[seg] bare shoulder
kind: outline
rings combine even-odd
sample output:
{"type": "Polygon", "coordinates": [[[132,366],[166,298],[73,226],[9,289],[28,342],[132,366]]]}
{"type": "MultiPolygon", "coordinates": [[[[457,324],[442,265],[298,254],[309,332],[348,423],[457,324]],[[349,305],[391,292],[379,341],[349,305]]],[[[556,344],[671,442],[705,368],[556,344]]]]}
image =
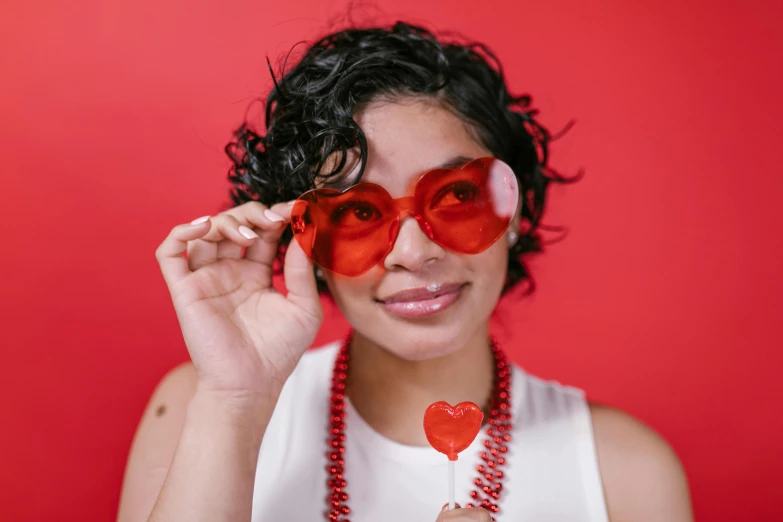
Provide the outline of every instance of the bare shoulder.
{"type": "Polygon", "coordinates": [[[153,391],[139,422],[128,457],[122,489],[117,522],[133,522],[146,521],[159,493],[171,462],[184,424],[187,407],[196,390],[197,376],[192,363],[188,362],[179,365],[166,373],[153,391]]]}
{"type": "Polygon", "coordinates": [[[651,428],[624,411],[603,405],[590,404],[598,461],[603,483],[609,515],[612,522],[632,521],[637,522],[689,522],[693,520],[688,484],[684,470],[679,458],[668,442],[651,428]]]}

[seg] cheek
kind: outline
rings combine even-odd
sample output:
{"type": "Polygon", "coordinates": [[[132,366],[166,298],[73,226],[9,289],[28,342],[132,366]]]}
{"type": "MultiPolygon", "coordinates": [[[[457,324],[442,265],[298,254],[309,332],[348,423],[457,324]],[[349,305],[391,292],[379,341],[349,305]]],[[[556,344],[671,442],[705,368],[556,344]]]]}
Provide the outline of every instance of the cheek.
{"type": "Polygon", "coordinates": [[[505,282],[507,272],[509,252],[503,241],[498,241],[483,253],[471,257],[470,263],[472,272],[488,287],[502,287],[505,282]]]}
{"type": "Polygon", "coordinates": [[[347,277],[331,274],[325,277],[329,290],[337,305],[344,310],[349,310],[358,303],[366,304],[367,300],[372,298],[379,282],[381,277],[380,270],[374,269],[358,277],[347,277]]]}

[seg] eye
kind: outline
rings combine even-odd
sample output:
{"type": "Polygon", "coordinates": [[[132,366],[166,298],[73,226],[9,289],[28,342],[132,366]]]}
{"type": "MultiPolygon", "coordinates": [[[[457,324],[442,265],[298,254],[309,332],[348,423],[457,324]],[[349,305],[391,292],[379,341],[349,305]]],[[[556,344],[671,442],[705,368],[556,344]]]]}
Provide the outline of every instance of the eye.
{"type": "Polygon", "coordinates": [[[479,198],[479,188],[474,184],[468,181],[460,181],[449,185],[439,190],[433,198],[431,206],[434,208],[448,207],[472,202],[479,198]]]}
{"type": "Polygon", "coordinates": [[[381,218],[381,213],[373,204],[366,202],[350,202],[339,205],[332,213],[330,219],[334,225],[344,227],[358,226],[368,222],[376,220],[381,218]]]}

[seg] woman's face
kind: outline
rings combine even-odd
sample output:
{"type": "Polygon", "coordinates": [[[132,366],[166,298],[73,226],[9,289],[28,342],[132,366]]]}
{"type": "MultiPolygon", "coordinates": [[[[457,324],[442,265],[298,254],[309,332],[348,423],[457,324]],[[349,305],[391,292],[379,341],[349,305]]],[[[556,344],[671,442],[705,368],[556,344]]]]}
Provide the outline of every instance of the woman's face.
{"type": "MultiPolygon", "coordinates": [[[[509,245],[505,234],[484,252],[474,255],[463,255],[446,250],[429,239],[412,216],[402,220],[396,241],[387,257],[368,272],[358,277],[347,277],[324,271],[324,275],[332,295],[344,315],[357,333],[402,358],[409,360],[421,360],[447,355],[460,349],[475,335],[482,335],[490,315],[500,296],[506,277],[509,245]]],[[[403,100],[395,102],[376,102],[369,105],[355,118],[367,137],[368,149],[366,169],[361,180],[382,185],[394,199],[405,196],[424,171],[446,165],[456,167],[471,159],[493,155],[471,135],[465,124],[456,116],[433,102],[422,100],[403,100]]]]}

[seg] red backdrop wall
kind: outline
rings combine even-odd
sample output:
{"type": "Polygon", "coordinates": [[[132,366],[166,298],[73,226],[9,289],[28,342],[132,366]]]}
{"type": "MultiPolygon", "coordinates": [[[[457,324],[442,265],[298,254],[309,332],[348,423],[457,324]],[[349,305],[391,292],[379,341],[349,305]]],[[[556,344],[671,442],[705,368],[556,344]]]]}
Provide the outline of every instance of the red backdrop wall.
{"type": "MultiPolygon", "coordinates": [[[[504,61],[514,90],[534,93],[544,122],[556,130],[575,117],[578,125],[554,147],[553,163],[567,173],[584,166],[588,176],[576,186],[555,189],[546,221],[570,226],[571,236],[532,261],[539,288],[532,298],[506,302],[498,315],[497,331],[514,358],[533,373],[585,388],[593,399],[623,407],[650,424],[672,442],[686,466],[699,521],[781,520],[781,438],[781,262],[781,73],[780,2],[612,1],[484,2],[392,0],[359,11],[356,17],[399,18],[459,31],[490,44],[504,61]]],[[[0,347],[0,521],[106,521],[114,519],[126,455],[140,414],[157,380],[187,355],[153,252],[173,225],[215,211],[227,200],[226,161],[221,150],[253,98],[266,92],[270,84],[263,57],[277,59],[294,44],[322,32],[346,9],[315,0],[210,2],[93,0],[70,2],[7,0],[0,7],[0,292],[0,347]]],[[[331,311],[318,341],[341,336],[346,324],[331,311]]]]}

